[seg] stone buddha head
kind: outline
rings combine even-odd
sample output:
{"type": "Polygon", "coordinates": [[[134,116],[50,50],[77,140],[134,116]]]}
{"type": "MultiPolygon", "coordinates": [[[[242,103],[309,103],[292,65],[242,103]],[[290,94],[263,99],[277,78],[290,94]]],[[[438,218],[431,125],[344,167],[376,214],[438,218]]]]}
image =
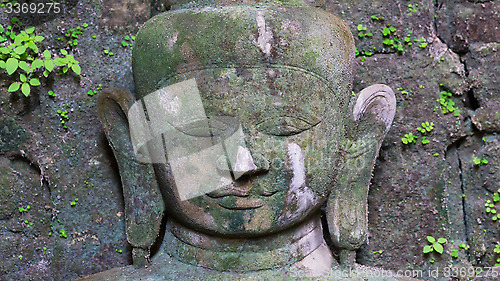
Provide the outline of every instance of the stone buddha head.
{"type": "Polygon", "coordinates": [[[355,250],[366,241],[367,223],[367,194],[375,157],[395,114],[395,98],[390,88],[383,85],[373,85],[356,94],[352,92],[352,69],[355,48],[351,32],[339,18],[325,11],[293,2],[245,3],[236,4],[218,3],[187,3],[179,9],[158,15],[145,23],[136,37],[133,53],[133,71],[136,90],[135,95],[121,89],[106,89],[98,96],[99,116],[118,163],[124,192],[128,242],[133,246],[133,264],[148,265],[150,250],[161,232],[163,218],[167,228],[162,248],[181,262],[216,270],[259,270],[266,267],[250,263],[258,258],[259,251],[274,251],[274,256],[280,255],[279,245],[298,244],[287,249],[296,253],[275,263],[269,262],[269,267],[278,267],[297,262],[324,245],[325,232],[339,251],[340,265],[354,264],[355,250]],[[234,256],[238,252],[248,252],[249,258],[234,256]],[[323,213],[326,224],[320,224],[323,213]],[[223,256],[228,251],[234,255],[223,256]]]}

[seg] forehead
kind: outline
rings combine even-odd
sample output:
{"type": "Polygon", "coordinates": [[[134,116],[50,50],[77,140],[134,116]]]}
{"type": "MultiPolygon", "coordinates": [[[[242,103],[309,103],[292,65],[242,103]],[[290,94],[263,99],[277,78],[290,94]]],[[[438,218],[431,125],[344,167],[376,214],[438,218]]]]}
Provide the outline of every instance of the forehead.
{"type": "Polygon", "coordinates": [[[308,116],[312,114],[317,118],[321,118],[325,111],[335,111],[339,106],[334,93],[326,81],[314,73],[291,67],[238,67],[233,68],[216,68],[197,70],[181,73],[159,82],[158,88],[162,88],[191,79],[195,79],[206,114],[215,116],[222,115],[238,116],[242,118],[257,118],[269,115],[301,115],[308,116]]]}

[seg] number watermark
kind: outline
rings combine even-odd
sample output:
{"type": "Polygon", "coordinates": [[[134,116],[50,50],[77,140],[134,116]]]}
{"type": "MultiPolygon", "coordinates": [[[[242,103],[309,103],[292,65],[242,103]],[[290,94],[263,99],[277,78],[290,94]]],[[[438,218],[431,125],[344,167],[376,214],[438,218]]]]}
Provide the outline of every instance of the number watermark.
{"type": "Polygon", "coordinates": [[[46,3],[13,3],[15,4],[9,3],[5,4],[5,12],[8,14],[48,14],[53,13],[57,14],[61,13],[61,3],[53,2],[48,2],[46,3]]]}

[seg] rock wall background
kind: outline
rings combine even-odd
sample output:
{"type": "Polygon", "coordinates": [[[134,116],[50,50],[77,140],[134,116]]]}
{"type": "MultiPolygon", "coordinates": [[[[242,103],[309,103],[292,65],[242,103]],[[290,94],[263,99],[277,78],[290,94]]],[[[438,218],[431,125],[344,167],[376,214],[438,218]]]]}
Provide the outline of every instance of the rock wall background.
{"type": "MultiPolygon", "coordinates": [[[[338,1],[328,0],[325,8],[340,16],[351,28],[359,52],[354,87],[356,92],[374,83],[385,83],[394,89],[397,97],[398,110],[392,127],[383,145],[375,169],[369,196],[369,240],[357,254],[359,263],[391,269],[420,269],[427,275],[429,269],[451,267],[494,267],[500,254],[493,251],[500,240],[499,220],[493,220],[492,209],[500,211],[497,191],[500,187],[500,123],[499,62],[500,22],[498,1],[432,1],[428,0],[364,1],[338,1]],[[422,253],[428,236],[447,238],[443,253],[422,253]],[[451,93],[444,101],[455,103],[453,112],[444,115],[439,101],[442,90],[451,93]],[[424,122],[432,122],[434,129],[423,134],[416,130],[424,122]],[[404,144],[401,139],[410,132],[419,137],[415,143],[404,144]],[[474,157],[487,160],[488,164],[474,165],[474,157]],[[422,136],[429,140],[429,144],[422,144],[422,136]],[[493,205],[487,213],[487,199],[493,205]],[[409,35],[411,46],[403,39],[409,35]]],[[[166,7],[161,1],[132,0],[83,0],[64,2],[64,12],[56,17],[21,19],[36,24],[35,34],[46,37],[40,44],[53,53],[64,47],[80,62],[82,75],[53,73],[31,92],[28,98],[19,93],[10,93],[6,90],[18,77],[0,69],[0,267],[0,280],[71,280],[108,269],[129,264],[131,253],[126,243],[120,182],[114,159],[97,118],[96,96],[87,94],[101,87],[119,87],[133,90],[130,47],[121,46],[126,36],[134,35],[143,22],[166,7]],[[71,47],[63,33],[84,24],[89,24],[78,37],[78,45],[71,47]],[[68,111],[68,120],[62,119],[57,110],[68,111]],[[48,96],[48,91],[54,91],[55,97],[48,96]]],[[[5,28],[9,23],[11,15],[1,11],[0,22],[5,28]]],[[[435,279],[424,275],[425,280],[435,279]]]]}

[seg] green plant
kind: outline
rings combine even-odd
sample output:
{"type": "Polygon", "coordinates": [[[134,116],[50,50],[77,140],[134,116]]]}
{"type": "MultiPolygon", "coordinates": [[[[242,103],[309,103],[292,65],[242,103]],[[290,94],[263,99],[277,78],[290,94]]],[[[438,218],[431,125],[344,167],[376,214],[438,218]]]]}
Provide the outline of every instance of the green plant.
{"type": "Polygon", "coordinates": [[[378,21],[380,21],[384,20],[384,17],[383,16],[379,16],[373,15],[372,14],[371,19],[378,21]]]}
{"type": "Polygon", "coordinates": [[[381,254],[385,251],[383,250],[377,250],[379,251],[375,251],[372,253],[377,254],[381,254]]]}
{"type": "Polygon", "coordinates": [[[0,7],[2,7],[2,8],[6,6],[6,5],[10,3],[12,5],[14,5],[18,3],[17,1],[9,0],[2,0],[1,4],[0,2],[0,7]]]}
{"type": "Polygon", "coordinates": [[[52,91],[48,91],[49,98],[50,97],[55,97],[56,96],[54,92],[52,91]]]}
{"type": "Polygon", "coordinates": [[[87,94],[90,96],[92,96],[98,93],[96,92],[102,90],[102,84],[99,84],[97,88],[94,90],[92,90],[92,89],[87,92],[87,94]]]}
{"type": "Polygon", "coordinates": [[[76,204],[77,201],[78,203],[78,198],[75,198],[70,204],[71,206],[75,206],[76,204]]]}
{"type": "Polygon", "coordinates": [[[390,34],[395,32],[396,30],[396,28],[395,28],[391,26],[392,27],[384,27],[382,30],[383,37],[384,36],[389,36],[390,34]]]}
{"type": "Polygon", "coordinates": [[[475,156],[473,156],[473,160],[471,160],[474,164],[476,166],[480,166],[488,164],[488,161],[484,158],[482,158],[482,159],[475,156]]]}
{"type": "MultiPolygon", "coordinates": [[[[135,36],[131,36],[127,35],[124,37],[124,41],[121,41],[122,46],[125,47],[130,47],[131,50],[133,50],[133,41],[135,40],[135,36]]],[[[359,29],[359,24],[358,26],[358,31],[359,29]]],[[[366,30],[366,26],[365,29],[363,30],[366,30]]],[[[362,37],[361,35],[360,37],[362,37]]]]}
{"type": "MultiPolygon", "coordinates": [[[[32,88],[41,85],[39,78],[41,71],[44,77],[48,77],[50,73],[54,70],[54,65],[71,67],[76,74],[80,75],[81,70],[77,62],[71,55],[67,55],[66,50],[66,58],[56,58],[52,61],[50,50],[45,50],[41,51],[38,45],[45,37],[36,35],[34,27],[28,27],[17,34],[11,26],[4,27],[0,25],[0,67],[6,70],[8,75],[14,75],[17,71],[19,80],[10,84],[8,88],[8,92],[16,92],[20,90],[24,96],[28,97],[30,95],[32,88]],[[66,63],[62,63],[66,60],[66,63]]],[[[63,68],[65,74],[68,71],[63,68]]]]}
{"type": "Polygon", "coordinates": [[[88,181],[84,181],[84,184],[88,186],[86,187],[94,187],[94,184],[89,183],[88,181]]]}
{"type": "Polygon", "coordinates": [[[121,253],[122,253],[122,250],[120,249],[115,249],[116,252],[121,253]]]}
{"type": "Polygon", "coordinates": [[[440,91],[440,98],[436,100],[438,101],[441,107],[443,114],[454,113],[454,116],[458,117],[460,112],[457,108],[454,107],[455,103],[452,99],[452,93],[444,91],[440,91]]]}
{"type": "Polygon", "coordinates": [[[464,250],[467,250],[471,247],[469,245],[462,243],[459,244],[459,248],[460,248],[464,250]]]}
{"type": "Polygon", "coordinates": [[[432,131],[434,127],[433,128],[434,124],[431,122],[430,124],[428,121],[421,123],[421,127],[418,127],[417,130],[422,133],[424,133],[432,131]]]}
{"type": "Polygon", "coordinates": [[[495,208],[495,203],[499,201],[500,201],[500,189],[498,189],[497,192],[494,193],[492,198],[493,202],[492,201],[488,199],[485,204],[486,210],[485,208],[486,213],[492,214],[493,215],[492,218],[493,221],[500,221],[500,213],[497,214],[497,212],[495,208]]]}
{"type": "Polygon", "coordinates": [[[63,238],[67,238],[67,235],[65,230],[63,229],[62,229],[59,231],[60,235],[59,236],[63,238]]]}
{"type": "Polygon", "coordinates": [[[57,110],[57,113],[60,117],[60,122],[63,126],[64,129],[68,129],[67,128],[66,122],[69,120],[68,111],[66,110],[57,110]]]}
{"type": "Polygon", "coordinates": [[[43,250],[44,253],[47,249],[45,246],[43,247],[39,247],[36,249],[41,250],[43,250]]]}
{"type": "Polygon", "coordinates": [[[500,244],[497,243],[494,250],[495,253],[500,253],[500,244]]]}
{"type": "MultiPolygon", "coordinates": [[[[368,36],[366,37],[371,37],[374,35],[370,32],[363,33],[365,32],[363,31],[367,31],[367,27],[363,26],[362,24],[358,24],[357,27],[358,32],[359,30],[358,37],[362,38],[360,37],[368,36]]],[[[122,43],[123,45],[123,42],[122,43]]]]}
{"type": "Polygon", "coordinates": [[[416,143],[416,139],[419,137],[415,136],[410,132],[410,133],[404,135],[403,139],[402,137],[402,142],[405,144],[416,143]]]}
{"type": "Polygon", "coordinates": [[[68,54],[67,50],[61,49],[60,52],[66,57],[61,57],[54,59],[54,63],[55,65],[63,67],[62,69],[63,73],[66,73],[70,68],[75,74],[80,75],[81,73],[81,67],[79,66],[79,62],[75,60],[73,55],[68,54]]]}
{"type": "MultiPolygon", "coordinates": [[[[75,28],[71,28],[64,33],[65,38],[66,36],[67,44],[70,45],[71,47],[79,45],[78,44],[78,36],[82,34],[83,32],[82,26],[84,28],[85,28],[89,26],[87,23],[83,23],[81,28],[80,26],[79,26],[75,28]]],[[[56,38],[61,41],[62,41],[65,39],[61,37],[56,38]]]]}
{"type": "Polygon", "coordinates": [[[408,15],[412,15],[410,14],[415,13],[417,12],[416,8],[418,7],[418,4],[412,5],[414,4],[408,4],[408,15]]]}
{"type": "Polygon", "coordinates": [[[408,92],[401,87],[397,88],[397,90],[401,92],[402,95],[408,96],[408,92]]]}
{"type": "Polygon", "coordinates": [[[437,241],[434,237],[430,236],[427,236],[427,239],[430,244],[431,245],[425,245],[423,249],[423,253],[425,254],[434,251],[440,254],[444,253],[443,252],[443,245],[448,241],[444,238],[438,238],[437,241]]]}
{"type": "Polygon", "coordinates": [[[29,205],[27,205],[26,208],[20,207],[18,209],[19,212],[22,213],[27,211],[32,207],[29,205]]]}
{"type": "Polygon", "coordinates": [[[458,251],[459,250],[456,249],[452,250],[450,254],[453,258],[457,258],[458,256],[458,251]]]}
{"type": "Polygon", "coordinates": [[[425,145],[431,142],[429,141],[431,140],[426,139],[426,138],[424,135],[422,138],[422,141],[421,141],[423,145],[425,145]]]}

